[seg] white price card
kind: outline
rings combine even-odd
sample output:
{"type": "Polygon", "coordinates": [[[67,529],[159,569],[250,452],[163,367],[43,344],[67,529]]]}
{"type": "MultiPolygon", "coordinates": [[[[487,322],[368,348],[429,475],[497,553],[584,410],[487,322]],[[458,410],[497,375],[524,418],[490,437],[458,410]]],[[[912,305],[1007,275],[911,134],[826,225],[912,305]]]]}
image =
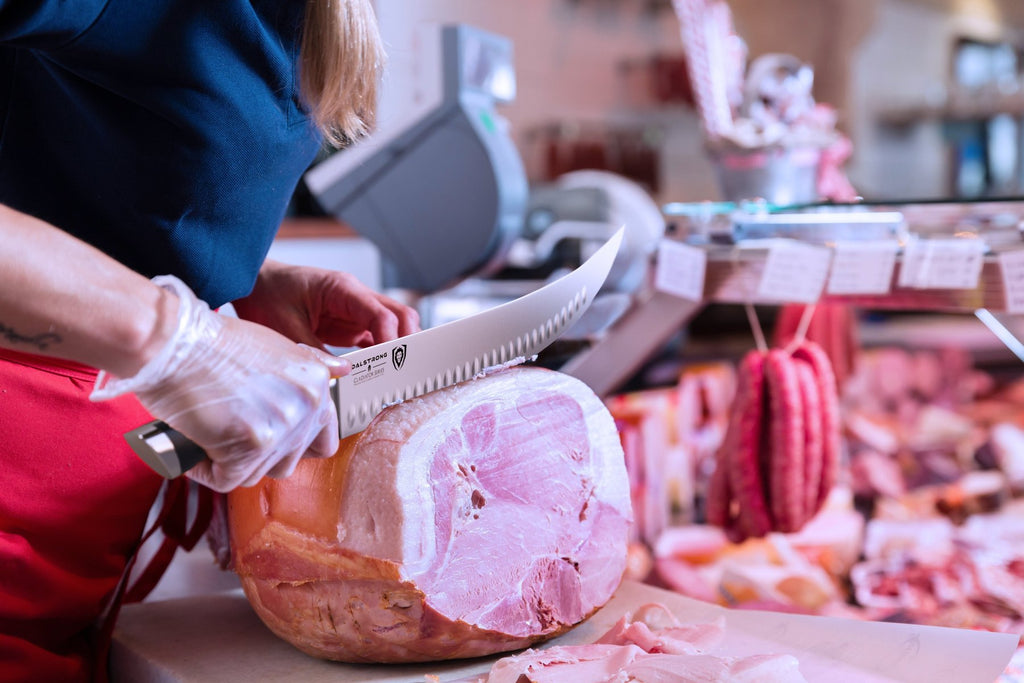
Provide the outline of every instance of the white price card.
{"type": "Polygon", "coordinates": [[[984,255],[987,247],[983,241],[975,239],[950,239],[913,240],[905,246],[899,281],[901,287],[925,289],[973,289],[977,287],[984,263],[984,255]]]}
{"type": "Polygon", "coordinates": [[[818,300],[824,288],[829,271],[832,253],[830,248],[793,241],[777,240],[770,246],[763,273],[758,288],[758,299],[762,301],[812,303],[818,300]]]}
{"type": "Polygon", "coordinates": [[[921,275],[927,256],[926,247],[924,242],[913,237],[905,244],[898,279],[898,286],[902,288],[912,288],[920,286],[921,275]]]}
{"type": "Polygon", "coordinates": [[[1005,297],[1005,312],[1016,314],[1024,312],[1024,249],[1001,253],[998,257],[1004,289],[1005,297]]]}
{"type": "Polygon", "coordinates": [[[899,245],[898,240],[867,240],[865,241],[837,241],[834,245],[834,251],[827,289],[828,293],[836,295],[881,295],[889,293],[899,245]]]}
{"type": "Polygon", "coordinates": [[[656,289],[691,301],[699,301],[703,299],[707,256],[703,249],[671,240],[662,240],[659,245],[656,264],[654,285],[656,289]]]}

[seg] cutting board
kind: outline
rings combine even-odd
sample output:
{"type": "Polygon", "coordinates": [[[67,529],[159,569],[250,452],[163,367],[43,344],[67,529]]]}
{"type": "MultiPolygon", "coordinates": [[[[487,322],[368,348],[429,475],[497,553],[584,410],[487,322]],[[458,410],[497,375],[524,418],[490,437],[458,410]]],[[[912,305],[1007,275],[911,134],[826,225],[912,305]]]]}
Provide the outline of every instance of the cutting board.
{"type": "MultiPolygon", "coordinates": [[[[725,655],[789,653],[799,658],[801,671],[808,681],[864,683],[892,681],[962,683],[992,683],[1004,670],[1016,647],[1018,636],[965,630],[727,609],[635,582],[624,582],[610,602],[588,621],[544,646],[592,643],[626,613],[646,603],[658,602],[670,608],[682,621],[705,622],[724,614],[726,622],[726,639],[711,653],[725,655]]],[[[478,660],[410,665],[350,665],[317,660],[304,654],[276,636],[263,625],[240,590],[225,593],[124,606],[115,634],[111,658],[112,679],[116,683],[179,682],[255,683],[259,681],[318,683],[425,683],[428,674],[443,682],[459,681],[486,673],[498,656],[478,660]]]]}

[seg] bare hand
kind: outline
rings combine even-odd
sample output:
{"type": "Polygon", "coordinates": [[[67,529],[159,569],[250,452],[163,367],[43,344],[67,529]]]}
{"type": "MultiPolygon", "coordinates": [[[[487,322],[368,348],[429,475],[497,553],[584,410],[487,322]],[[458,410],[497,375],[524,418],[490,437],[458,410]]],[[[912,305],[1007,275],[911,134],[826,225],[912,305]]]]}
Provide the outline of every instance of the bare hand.
{"type": "Polygon", "coordinates": [[[239,317],[265,325],[298,342],[318,348],[328,345],[340,347],[367,346],[401,337],[419,330],[419,317],[415,310],[368,287],[348,273],[312,267],[290,265],[268,260],[262,268],[252,294],[233,303],[239,317]]]}

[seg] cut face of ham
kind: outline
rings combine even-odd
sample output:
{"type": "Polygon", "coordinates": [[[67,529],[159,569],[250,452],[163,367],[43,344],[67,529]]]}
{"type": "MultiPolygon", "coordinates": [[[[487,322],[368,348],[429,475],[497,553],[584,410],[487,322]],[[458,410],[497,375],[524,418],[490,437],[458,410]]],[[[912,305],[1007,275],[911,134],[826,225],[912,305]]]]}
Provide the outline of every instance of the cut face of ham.
{"type": "Polygon", "coordinates": [[[259,615],[276,634],[313,656],[344,661],[424,661],[485,655],[522,647],[564,632],[602,606],[617,588],[625,568],[631,511],[623,454],[613,420],[602,403],[587,386],[565,374],[518,366],[387,408],[363,432],[345,440],[332,460],[304,460],[293,476],[233,492],[230,499],[234,557],[244,590],[259,615]]]}

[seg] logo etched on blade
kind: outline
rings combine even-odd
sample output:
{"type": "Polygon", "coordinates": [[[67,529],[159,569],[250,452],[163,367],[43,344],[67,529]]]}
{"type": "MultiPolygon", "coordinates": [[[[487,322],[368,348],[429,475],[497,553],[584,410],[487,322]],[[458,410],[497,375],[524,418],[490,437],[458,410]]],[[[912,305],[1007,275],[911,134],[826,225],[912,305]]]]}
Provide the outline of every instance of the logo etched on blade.
{"type": "Polygon", "coordinates": [[[392,363],[396,370],[400,370],[405,362],[407,349],[407,345],[404,344],[397,346],[392,350],[391,357],[392,363]]]}

